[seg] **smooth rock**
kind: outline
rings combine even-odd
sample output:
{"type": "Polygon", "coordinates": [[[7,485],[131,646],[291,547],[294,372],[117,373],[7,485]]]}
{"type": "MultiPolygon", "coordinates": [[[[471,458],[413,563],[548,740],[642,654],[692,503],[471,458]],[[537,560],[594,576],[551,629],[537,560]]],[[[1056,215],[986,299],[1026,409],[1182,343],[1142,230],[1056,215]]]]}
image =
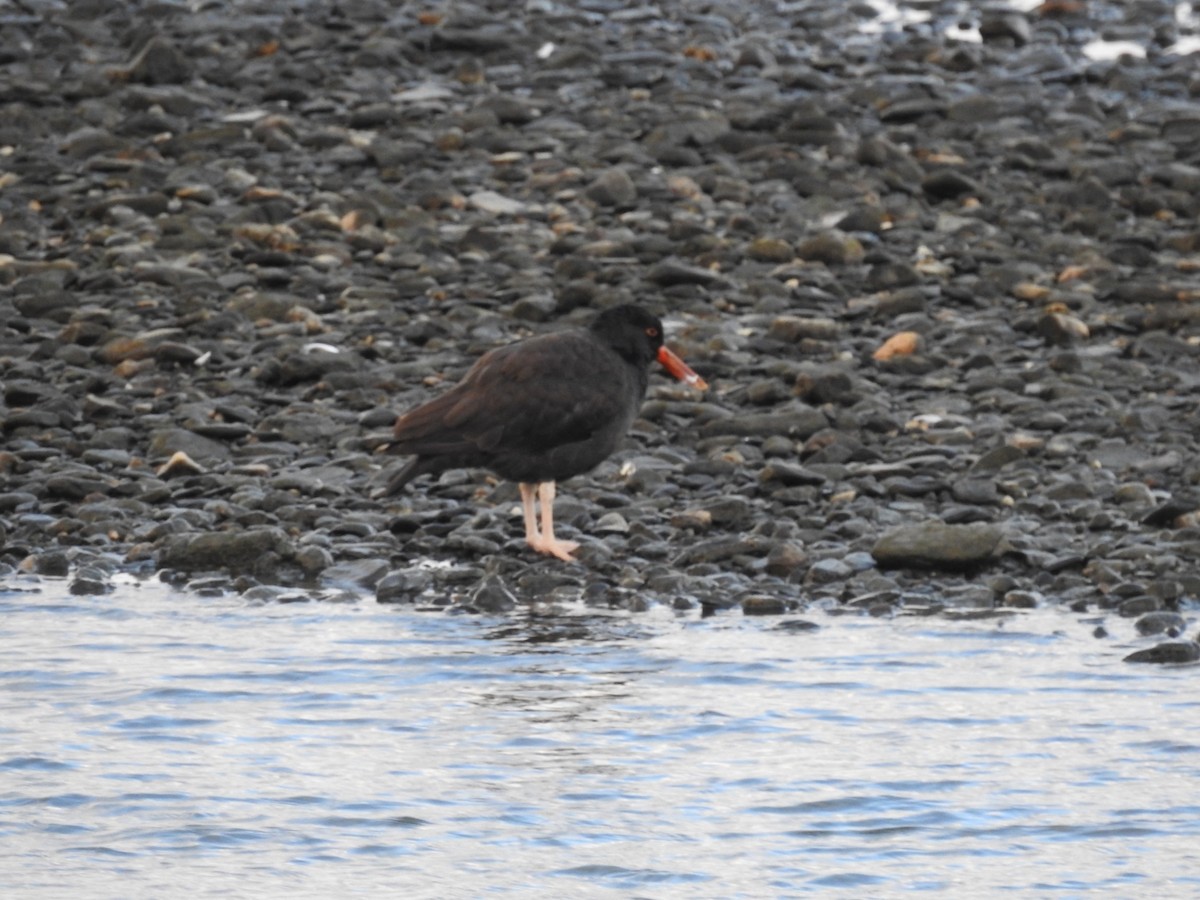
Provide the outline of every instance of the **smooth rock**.
{"type": "Polygon", "coordinates": [[[1174,637],[1180,635],[1186,627],[1186,621],[1183,616],[1177,613],[1168,611],[1153,611],[1140,616],[1135,623],[1135,627],[1140,635],[1151,635],[1167,633],[1174,637]]]}
{"type": "Polygon", "coordinates": [[[1123,658],[1123,662],[1136,663],[1169,664],[1187,664],[1200,661],[1200,643],[1190,641],[1181,641],[1164,642],[1153,647],[1133,652],[1123,658]]]}
{"type": "Polygon", "coordinates": [[[901,526],[886,533],[876,542],[871,552],[880,568],[910,567],[943,569],[951,571],[969,568],[995,561],[1009,548],[1002,528],[982,523],[950,525],[935,521],[916,524],[901,526]]]}
{"type": "Polygon", "coordinates": [[[269,556],[286,560],[295,555],[293,545],[283,530],[276,528],[258,528],[245,530],[192,534],[167,538],[158,552],[156,562],[161,568],[185,571],[208,569],[249,570],[269,556]]]}

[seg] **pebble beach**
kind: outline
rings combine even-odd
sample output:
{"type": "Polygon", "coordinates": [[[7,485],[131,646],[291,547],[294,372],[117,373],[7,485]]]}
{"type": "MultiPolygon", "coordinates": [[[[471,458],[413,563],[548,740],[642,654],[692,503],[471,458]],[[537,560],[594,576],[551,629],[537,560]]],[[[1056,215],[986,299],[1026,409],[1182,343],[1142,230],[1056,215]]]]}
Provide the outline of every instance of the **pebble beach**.
{"type": "Polygon", "coordinates": [[[196,595],[234,593],[265,600],[362,596],[438,610],[501,612],[541,601],[782,616],[803,629],[812,613],[1000,617],[1050,605],[1093,615],[1097,638],[1127,618],[1146,639],[1131,661],[1200,661],[1187,613],[1200,595],[1200,374],[1200,19],[1189,4],[1041,3],[524,2],[58,3],[23,0],[0,10],[0,575],[12,582],[64,578],[75,595],[107,594],[118,572],[161,578],[196,595]],[[577,565],[535,556],[523,545],[517,485],[458,469],[386,498],[380,490],[401,460],[385,452],[395,415],[449,388],[485,350],[531,334],[585,324],[597,310],[630,301],[663,317],[669,342],[711,386],[703,395],[658,374],[623,449],[593,471],[560,485],[555,523],[580,546],[577,565]]]}

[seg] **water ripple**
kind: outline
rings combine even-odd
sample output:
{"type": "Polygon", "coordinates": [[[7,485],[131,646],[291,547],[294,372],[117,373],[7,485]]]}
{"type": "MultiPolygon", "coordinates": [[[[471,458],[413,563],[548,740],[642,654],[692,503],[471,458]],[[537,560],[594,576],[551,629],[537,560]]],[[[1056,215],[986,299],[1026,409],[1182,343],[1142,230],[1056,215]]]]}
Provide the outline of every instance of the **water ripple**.
{"type": "Polygon", "coordinates": [[[1002,622],[829,617],[803,638],[736,615],[698,618],[661,609],[636,616],[573,610],[507,619],[439,616],[369,603],[268,605],[178,596],[148,582],[135,591],[81,599],[43,590],[1,594],[6,656],[0,675],[0,831],[7,855],[0,874],[13,897],[56,900],[87,884],[87,896],[170,896],[196,888],[227,896],[266,895],[303,872],[303,896],[402,893],[422,898],[470,896],[776,897],[826,893],[890,896],[916,891],[977,898],[1054,895],[1189,896],[1196,894],[1200,808],[1191,798],[1200,767],[1188,673],[1121,666],[1126,645],[1093,639],[1094,624],[1054,611],[1033,611],[1002,622]]]}

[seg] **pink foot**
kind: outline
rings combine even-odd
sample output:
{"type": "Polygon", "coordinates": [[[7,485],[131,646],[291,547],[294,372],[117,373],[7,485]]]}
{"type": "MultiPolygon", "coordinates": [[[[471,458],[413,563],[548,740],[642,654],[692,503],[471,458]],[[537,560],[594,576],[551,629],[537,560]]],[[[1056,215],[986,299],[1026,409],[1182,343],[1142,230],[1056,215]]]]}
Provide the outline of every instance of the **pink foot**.
{"type": "Polygon", "coordinates": [[[572,554],[579,546],[578,542],[560,540],[552,537],[548,538],[541,535],[528,539],[529,545],[536,551],[554,556],[564,561],[571,562],[576,561],[572,554]]]}

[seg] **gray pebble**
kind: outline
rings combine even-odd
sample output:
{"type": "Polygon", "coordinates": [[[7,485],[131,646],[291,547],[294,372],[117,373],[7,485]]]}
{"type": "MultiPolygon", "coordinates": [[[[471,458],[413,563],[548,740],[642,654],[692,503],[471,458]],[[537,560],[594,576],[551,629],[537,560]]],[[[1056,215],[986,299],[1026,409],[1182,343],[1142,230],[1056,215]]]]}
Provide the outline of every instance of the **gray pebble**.
{"type": "Polygon", "coordinates": [[[1006,543],[1003,530],[989,524],[948,525],[934,521],[902,526],[885,533],[876,543],[871,552],[880,567],[926,567],[952,570],[966,568],[993,561],[1005,551],[1006,543]]]}
{"type": "Polygon", "coordinates": [[[1142,615],[1135,621],[1135,627],[1139,634],[1146,635],[1162,634],[1166,633],[1173,637],[1182,634],[1187,625],[1183,616],[1177,613],[1168,611],[1153,611],[1142,615]]]}
{"type": "Polygon", "coordinates": [[[1133,652],[1124,657],[1123,661],[1133,663],[1172,664],[1185,664],[1200,661],[1200,644],[1194,641],[1173,641],[1159,644],[1153,647],[1133,652]]]}

